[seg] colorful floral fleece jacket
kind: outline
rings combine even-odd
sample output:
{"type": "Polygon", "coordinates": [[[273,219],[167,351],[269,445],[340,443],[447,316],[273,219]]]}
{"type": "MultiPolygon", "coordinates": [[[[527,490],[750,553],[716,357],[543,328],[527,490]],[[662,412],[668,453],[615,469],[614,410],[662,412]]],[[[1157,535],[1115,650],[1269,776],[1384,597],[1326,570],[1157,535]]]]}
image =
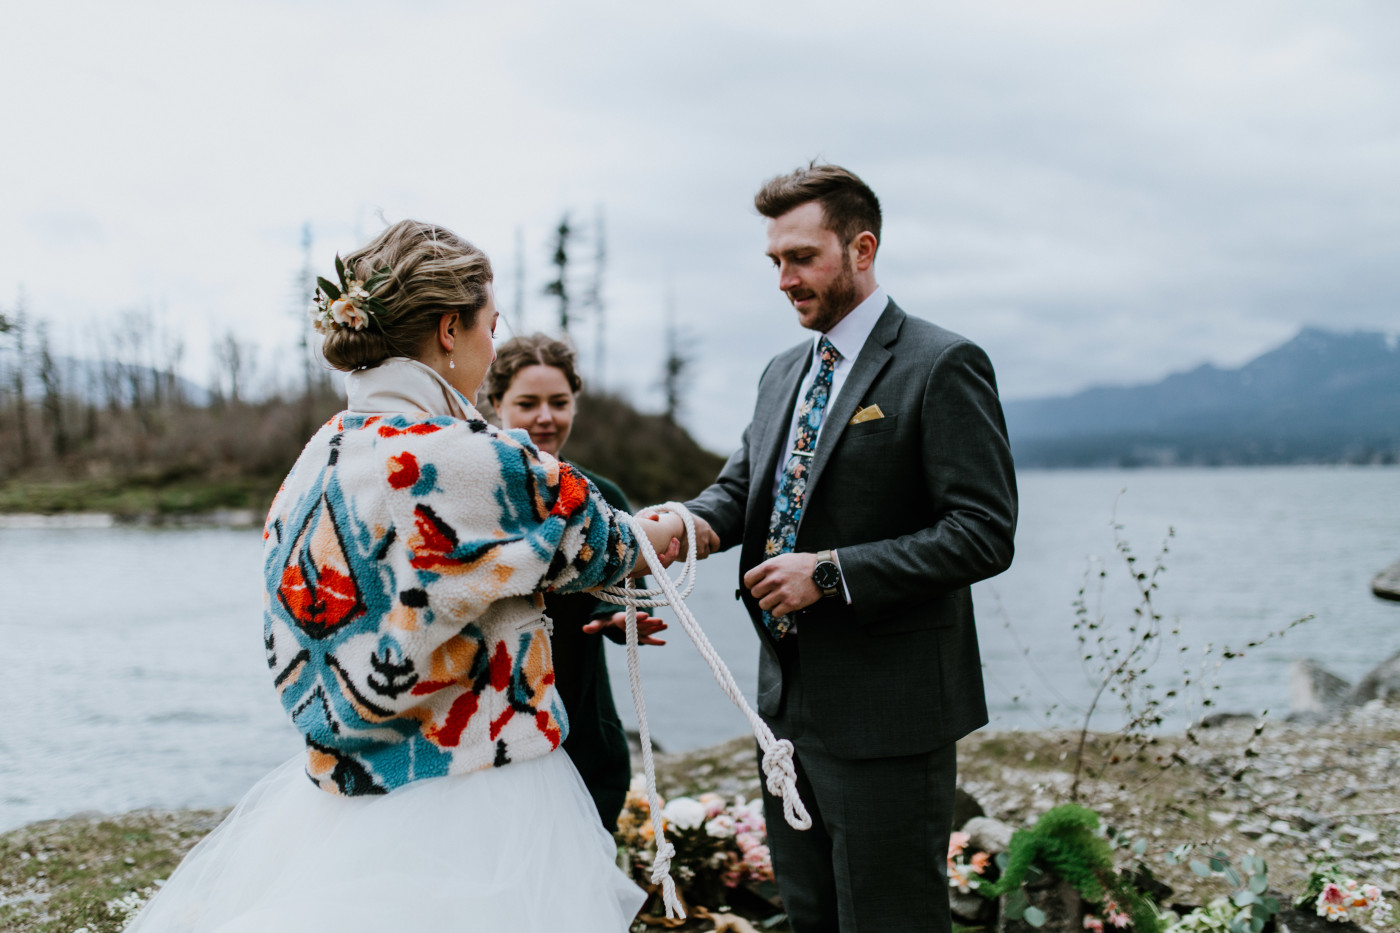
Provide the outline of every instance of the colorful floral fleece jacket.
{"type": "Polygon", "coordinates": [[[311,439],[278,493],[265,526],[265,649],[283,705],[306,739],[308,775],[325,791],[346,795],[381,794],[414,780],[461,773],[545,755],[562,743],[568,720],[556,694],[542,592],[575,592],[617,582],[636,561],[635,535],[580,473],[535,449],[523,431],[498,431],[468,406],[467,419],[425,414],[339,414],[311,439]]]}

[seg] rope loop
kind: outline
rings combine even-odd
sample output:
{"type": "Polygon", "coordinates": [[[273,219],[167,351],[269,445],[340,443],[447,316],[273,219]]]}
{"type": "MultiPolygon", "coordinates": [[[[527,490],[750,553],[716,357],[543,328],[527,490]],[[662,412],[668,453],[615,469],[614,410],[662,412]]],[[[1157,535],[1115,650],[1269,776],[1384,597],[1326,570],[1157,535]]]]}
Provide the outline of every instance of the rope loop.
{"type": "Polygon", "coordinates": [[[808,812],[802,803],[796,787],[797,780],[794,759],[794,746],[790,740],[780,739],[764,750],[763,768],[769,793],[783,802],[785,820],[795,829],[804,830],[811,828],[812,822],[808,812]]]}
{"type": "Polygon", "coordinates": [[[625,607],[627,655],[630,686],[637,713],[645,779],[656,843],[651,879],[654,884],[661,884],[667,919],[686,918],[669,870],[676,849],[665,837],[655,779],[654,760],[641,683],[638,653],[636,609],[669,605],[675,612],[680,624],[710,668],[720,687],[748,720],[763,753],[762,766],[770,794],[782,800],[785,820],[795,829],[808,830],[813,823],[797,791],[793,744],[787,739],[778,740],[745,699],[727,666],[712,646],[685,601],[695,586],[697,556],[694,516],[680,503],[668,502],[653,509],[680,515],[690,544],[680,575],[672,579],[642,529],[641,520],[626,514],[643,557],[659,586],[654,589],[638,589],[629,577],[621,587],[603,587],[598,590],[605,600],[625,607]]]}

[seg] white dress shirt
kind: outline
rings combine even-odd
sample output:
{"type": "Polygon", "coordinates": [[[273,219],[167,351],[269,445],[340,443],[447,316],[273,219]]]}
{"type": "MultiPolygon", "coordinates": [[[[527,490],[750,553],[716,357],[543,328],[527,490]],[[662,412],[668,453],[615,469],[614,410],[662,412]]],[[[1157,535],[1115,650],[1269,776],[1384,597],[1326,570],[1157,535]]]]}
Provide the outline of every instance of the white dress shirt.
{"type": "MultiPolygon", "coordinates": [[[[772,487],[772,494],[776,500],[786,465],[795,446],[799,427],[798,413],[820,366],[820,342],[823,336],[830,340],[840,355],[834,365],[826,410],[831,411],[858,355],[887,305],[889,300],[882,287],[877,285],[874,291],[826,333],[813,338],[812,360],[799,386],[794,409],[790,417],[790,428],[783,451],[779,457],[772,487]]],[[[850,590],[842,578],[843,597],[848,605],[851,601],[850,590]]],[[[818,431],[817,442],[830,419],[825,419],[818,431]]],[[[833,559],[840,569],[840,559],[836,551],[832,550],[833,559]]]]}
{"type": "MultiPolygon", "coordinates": [[[[874,292],[838,322],[827,334],[814,336],[812,347],[812,361],[799,387],[783,454],[779,456],[772,486],[772,494],[776,499],[785,467],[796,442],[799,426],[797,411],[802,405],[820,366],[819,347],[822,335],[831,341],[840,355],[834,366],[826,411],[831,410],[858,356],[889,300],[882,287],[877,286],[874,292]]],[[[818,441],[827,423],[825,419],[818,433],[818,441]]]]}

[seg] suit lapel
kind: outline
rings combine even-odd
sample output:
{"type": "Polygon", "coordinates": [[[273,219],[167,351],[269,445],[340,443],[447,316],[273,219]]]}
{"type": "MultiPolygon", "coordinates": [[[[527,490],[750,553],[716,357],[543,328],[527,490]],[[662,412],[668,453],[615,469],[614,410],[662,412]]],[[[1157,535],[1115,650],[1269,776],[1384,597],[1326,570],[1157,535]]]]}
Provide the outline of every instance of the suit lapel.
{"type": "MultiPolygon", "coordinates": [[[[802,354],[791,359],[780,361],[785,370],[774,374],[773,392],[776,396],[771,404],[762,407],[768,414],[753,448],[756,455],[753,461],[756,470],[750,475],[749,516],[750,525],[761,525],[760,546],[762,538],[766,538],[769,516],[771,509],[773,480],[788,435],[800,385],[811,362],[811,342],[802,345],[802,354]]],[[[745,540],[753,535],[751,529],[745,540]]]]}
{"type": "Polygon", "coordinates": [[[888,347],[896,338],[905,313],[891,300],[868,337],[830,410],[825,415],[806,488],[805,501],[810,503],[823,470],[848,423],[873,382],[892,357],[888,347]]]}

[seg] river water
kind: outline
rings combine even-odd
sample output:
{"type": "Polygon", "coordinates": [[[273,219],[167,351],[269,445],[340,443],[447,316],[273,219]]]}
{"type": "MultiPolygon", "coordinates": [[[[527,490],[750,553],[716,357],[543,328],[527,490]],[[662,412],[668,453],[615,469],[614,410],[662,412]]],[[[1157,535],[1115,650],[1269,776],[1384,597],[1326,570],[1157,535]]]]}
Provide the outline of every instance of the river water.
{"type": "MultiPolygon", "coordinates": [[[[1216,709],[1285,714],[1289,665],[1309,657],[1351,680],[1400,648],[1400,607],[1370,596],[1369,577],[1400,556],[1400,469],[1311,468],[1028,472],[1019,477],[1023,505],[1012,570],[974,588],[992,728],[1027,729],[1076,724],[1093,689],[1075,637],[1073,603],[1088,570],[1105,569],[1102,592],[1091,574],[1090,609],[1122,646],[1139,603],[1115,541],[1114,521],[1143,569],[1149,569],[1170,527],[1175,531],[1154,598],[1166,630],[1179,629],[1146,679],[1165,686],[1189,670],[1197,684],[1214,681],[1216,709]],[[1213,671],[1220,645],[1238,648],[1307,614],[1316,618],[1213,671]],[[1201,651],[1208,642],[1217,646],[1201,677],[1201,651]]],[[[300,748],[271,688],[261,649],[260,533],[246,530],[161,530],[118,528],[0,528],[0,830],[77,811],[230,805],[261,775],[300,748]]],[[[641,664],[649,722],[655,739],[668,751],[704,746],[744,732],[748,723],[723,695],[678,626],[672,626],[667,647],[643,649],[641,664]]],[[[732,552],[708,560],[689,604],[748,696],[754,695],[757,653],[755,635],[733,596],[738,556],[732,552]]],[[[608,645],[615,693],[627,724],[635,725],[622,650],[608,645]]],[[[1167,720],[1177,726],[1204,710],[1191,689],[1167,720]]],[[[1109,704],[1098,711],[1093,724],[1110,729],[1122,716],[1109,704]]]]}

